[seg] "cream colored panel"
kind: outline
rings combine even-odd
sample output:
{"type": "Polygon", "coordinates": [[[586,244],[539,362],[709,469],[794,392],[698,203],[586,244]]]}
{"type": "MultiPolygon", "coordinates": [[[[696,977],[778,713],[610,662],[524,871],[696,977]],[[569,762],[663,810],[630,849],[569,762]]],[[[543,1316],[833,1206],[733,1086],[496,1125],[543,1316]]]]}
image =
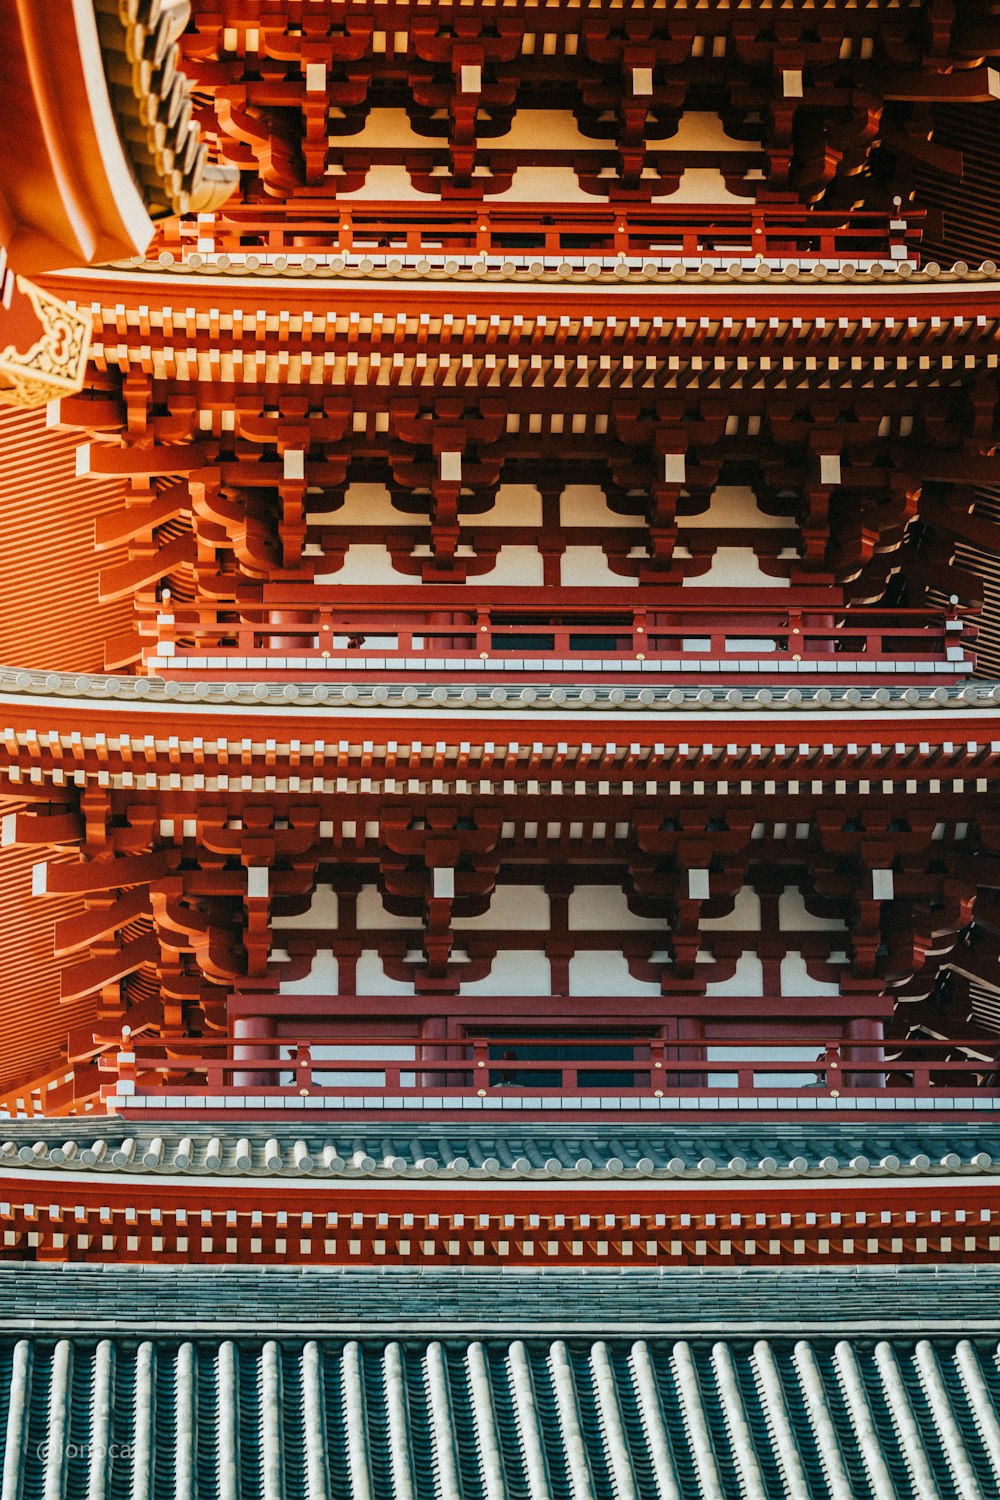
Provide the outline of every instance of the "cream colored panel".
{"type": "Polygon", "coordinates": [[[366,884],[361,887],[357,900],[357,926],[362,932],[370,929],[383,930],[415,929],[419,924],[415,919],[395,915],[387,911],[376,885],[366,884]]]}
{"type": "Polygon", "coordinates": [[[338,193],[338,201],[368,201],[372,200],[389,202],[408,201],[434,202],[433,198],[414,189],[405,166],[384,164],[371,166],[364,184],[359,190],[338,193]]]}
{"type": "Polygon", "coordinates": [[[469,587],[474,588],[476,584],[488,582],[500,586],[541,586],[544,581],[544,560],[533,546],[507,546],[500,549],[492,569],[469,580],[469,587]]]}
{"type": "Polygon", "coordinates": [[[700,924],[702,929],[717,930],[747,930],[759,931],[761,923],[760,901],[756,892],[750,887],[743,887],[737,894],[733,911],[729,914],[721,917],[711,918],[702,917],[700,924]]]}
{"type": "Polygon", "coordinates": [[[549,926],[549,898],[542,886],[499,885],[493,894],[488,912],[479,917],[454,917],[453,925],[456,930],[490,930],[505,929],[546,931],[549,926]]]}
{"type": "Polygon", "coordinates": [[[515,149],[537,152],[540,148],[548,150],[594,150],[600,143],[580,132],[572,114],[567,111],[536,109],[521,109],[516,112],[509,131],[496,141],[504,150],[515,149]]]}
{"type": "Polygon", "coordinates": [[[331,931],[336,930],[338,923],[338,901],[336,893],[328,886],[319,886],[313,895],[309,911],[301,914],[288,916],[275,916],[272,920],[272,926],[276,930],[320,927],[331,931]]]}
{"type": "Polygon", "coordinates": [[[576,202],[594,205],[597,200],[582,190],[571,167],[522,167],[517,170],[511,187],[504,192],[489,198],[488,202],[528,202],[533,204],[549,202],[576,202]]]}
{"type": "Polygon", "coordinates": [[[643,524],[641,518],[618,515],[611,510],[602,489],[595,485],[569,485],[563,491],[560,498],[560,522],[561,526],[634,528],[643,524]]]}
{"type": "Polygon", "coordinates": [[[351,484],[346,491],[344,505],[339,509],[326,512],[318,509],[308,509],[307,519],[311,522],[335,526],[412,525],[414,518],[393,506],[388,489],[383,484],[351,484]]]}
{"type": "MultiPolygon", "coordinates": [[[[372,108],[365,123],[363,138],[364,148],[384,149],[401,146],[411,148],[426,149],[435,143],[431,138],[418,134],[413,128],[405,109],[372,108]]],[[[359,137],[336,137],[337,144],[347,148],[358,143],[359,137]]]]}
{"type": "Polygon", "coordinates": [[[280,994],[337,994],[339,990],[339,979],[338,962],[331,950],[320,949],[313,961],[310,972],[302,979],[282,981],[279,988],[280,994]]]}
{"type": "Polygon", "coordinates": [[[781,960],[781,995],[786,996],[839,995],[839,986],[834,982],[816,980],[808,973],[805,959],[801,953],[791,951],[781,960]]]}
{"type": "Polygon", "coordinates": [[[472,518],[476,526],[538,527],[542,524],[542,500],[539,492],[534,485],[504,484],[498,487],[495,505],[484,514],[472,518]]]}
{"type": "Polygon", "coordinates": [[[561,582],[563,586],[577,586],[620,587],[638,586],[638,580],[612,573],[601,547],[568,547],[561,560],[561,582]]]}
{"type": "Polygon", "coordinates": [[[390,584],[413,583],[412,577],[399,572],[393,567],[388,549],[375,543],[349,546],[343,568],[337,572],[315,574],[315,582],[319,584],[390,584]]]}
{"type": "Polygon", "coordinates": [[[460,984],[460,994],[472,996],[545,996],[551,993],[550,965],[546,955],[534,951],[509,949],[499,952],[494,960],[490,974],[483,979],[460,984]]]}
{"type": "Polygon", "coordinates": [[[410,982],[403,982],[391,979],[385,974],[381,959],[375,950],[364,950],[358,960],[356,972],[356,994],[361,995],[406,995],[414,993],[414,985],[410,982]]]}
{"type": "Polygon", "coordinates": [[[763,529],[787,529],[795,524],[793,516],[770,516],[760,510],[753,490],[746,486],[719,486],[713,491],[708,510],[698,515],[681,517],[679,524],[685,528],[742,529],[758,530],[763,529]]]}
{"type": "Polygon", "coordinates": [[[595,950],[582,950],[573,955],[569,965],[569,987],[571,995],[616,997],[656,995],[661,992],[659,984],[637,980],[629,972],[624,954],[595,950]]]}
{"type": "Polygon", "coordinates": [[[764,588],[777,589],[789,587],[789,580],[765,574],[760,567],[755,553],[751,548],[733,547],[720,547],[713,556],[711,567],[707,573],[685,580],[685,588],[764,588]]]}
{"type": "Polygon", "coordinates": [[[760,959],[755,953],[743,952],[738,959],[736,969],[731,979],[709,982],[706,987],[706,996],[735,996],[754,997],[763,995],[763,967],[760,959]]]}
{"type": "MultiPolygon", "coordinates": [[[[715,168],[688,168],[683,172],[678,189],[672,194],[653,194],[653,201],[658,202],[706,204],[721,203],[733,203],[747,208],[747,200],[730,191],[721,172],[715,168]]],[[[750,255],[754,251],[748,246],[744,253],[750,255]]],[[[734,238],[734,246],[743,243],[734,238]]]]}
{"type": "Polygon", "coordinates": [[[705,151],[745,151],[753,148],[748,143],[729,136],[725,131],[721,118],[717,113],[704,111],[686,111],[679,121],[677,133],[670,138],[653,143],[656,150],[676,150],[688,152],[705,151]]]}
{"type": "Polygon", "coordinates": [[[568,905],[568,925],[570,931],[601,931],[627,929],[665,929],[665,919],[643,918],[630,911],[624,891],[612,885],[578,886],[570,895],[568,905]]]}
{"type": "Polygon", "coordinates": [[[779,924],[781,931],[800,930],[845,930],[844,922],[836,918],[824,918],[813,915],[807,911],[803,895],[798,887],[785,887],[779,898],[779,924]]]}

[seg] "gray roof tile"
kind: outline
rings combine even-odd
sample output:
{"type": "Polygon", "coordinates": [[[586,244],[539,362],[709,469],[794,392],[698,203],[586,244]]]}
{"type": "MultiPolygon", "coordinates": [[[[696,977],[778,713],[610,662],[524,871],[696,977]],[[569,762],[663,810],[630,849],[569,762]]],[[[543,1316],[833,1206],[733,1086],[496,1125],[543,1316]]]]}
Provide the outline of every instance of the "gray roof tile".
{"type": "Polygon", "coordinates": [[[150,1495],[349,1496],[364,1500],[611,1500],[677,1500],[706,1494],[730,1500],[798,1495],[837,1500],[873,1496],[992,1496],[1000,1486],[1000,1380],[995,1343],[966,1340],[520,1340],[140,1339],[117,1335],[109,1339],[0,1339],[0,1421],[6,1429],[3,1494],[57,1500],[86,1493],[146,1500],[150,1495]]]}

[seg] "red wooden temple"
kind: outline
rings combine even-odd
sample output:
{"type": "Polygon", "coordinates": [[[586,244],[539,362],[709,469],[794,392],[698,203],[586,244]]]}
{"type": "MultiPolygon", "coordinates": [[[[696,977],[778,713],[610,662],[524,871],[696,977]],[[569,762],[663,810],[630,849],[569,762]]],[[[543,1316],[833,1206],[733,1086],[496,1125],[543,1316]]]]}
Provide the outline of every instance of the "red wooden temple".
{"type": "MultiPolygon", "coordinates": [[[[309,1494],[358,1496],[989,1495],[1000,1478],[995,1366],[961,1353],[951,1386],[904,1342],[946,1287],[941,1338],[996,1339],[1000,1066],[1000,429],[998,425],[1000,14],[987,2],[439,4],[393,0],[78,0],[43,38],[25,4],[4,21],[21,72],[0,93],[24,124],[25,158],[0,168],[0,223],[12,271],[83,334],[75,369],[10,391],[29,408],[0,415],[3,858],[0,862],[0,1256],[79,1302],[54,1332],[71,1341],[105,1325],[97,1268],[120,1265],[129,1295],[184,1296],[205,1264],[247,1290],[226,1328],[271,1370],[253,1334],[289,1268],[315,1273],[329,1338],[349,1337],[335,1298],[360,1274],[358,1337],[384,1336],[379,1287],[414,1287],[417,1340],[454,1304],[456,1339],[483,1333],[463,1277],[482,1270],[501,1325],[548,1267],[554,1309],[524,1316],[560,1338],[657,1336],[693,1268],[710,1279],[682,1331],[696,1343],[740,1274],[749,1299],[775,1277],[761,1423],[716,1363],[728,1449],[688,1383],[677,1408],[597,1353],[592,1396],[555,1375],[551,1429],[535,1366],[537,1444],[515,1380],[519,1458],[501,1455],[504,1404],[470,1353],[471,1468],[458,1461],[465,1396],[444,1397],[428,1352],[433,1487],[419,1488],[416,1414],[391,1405],[380,1440],[369,1389],[364,1449],[305,1422],[309,1494]],[[826,1345],[840,1321],[916,1360],[910,1385],[883,1372],[838,1400],[782,1362],[792,1323],[826,1345]],[[878,1327],[879,1289],[907,1271],[911,1312],[878,1327]],[[617,1272],[604,1320],[582,1310],[594,1274],[617,1272]],[[70,56],[65,99],[40,86],[56,44],[70,56]],[[808,1289],[820,1267],[845,1267],[826,1312],[808,1289]],[[604,1413],[561,1481],[586,1415],[604,1413]],[[640,1328],[629,1290],[655,1308],[640,1328]]],[[[261,1495],[293,1483],[288,1435],[261,1440],[261,1495]]],[[[16,1500],[34,1483],[12,1404],[7,1474],[16,1500]]],[[[42,1473],[48,1500],[72,1489],[73,1455],[42,1473]]],[[[364,1382],[344,1352],[345,1432],[364,1382]]],[[[751,1315],[721,1328],[739,1362],[751,1315]]],[[[221,1351],[212,1401],[239,1387],[221,1351]]],[[[245,1456],[230,1496],[252,1492],[256,1460],[245,1456]]],[[[214,1328],[163,1312],[180,1339],[214,1328]]]]}

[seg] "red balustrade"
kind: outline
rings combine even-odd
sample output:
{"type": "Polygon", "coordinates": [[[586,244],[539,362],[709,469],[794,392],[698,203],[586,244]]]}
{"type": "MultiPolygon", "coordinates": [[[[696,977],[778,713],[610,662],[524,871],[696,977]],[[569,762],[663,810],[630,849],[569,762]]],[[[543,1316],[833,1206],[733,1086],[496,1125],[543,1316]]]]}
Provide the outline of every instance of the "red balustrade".
{"type": "Polygon", "coordinates": [[[498,590],[493,597],[478,592],[460,600],[446,590],[385,588],[375,604],[368,590],[315,588],[311,606],[303,612],[301,600],[269,597],[267,603],[179,605],[140,625],[141,634],[157,638],[144,652],[150,670],[169,676],[215,672],[290,677],[305,669],[351,672],[361,669],[494,670],[527,670],[563,662],[577,673],[601,675],[608,660],[640,672],[661,665],[688,672],[711,663],[714,671],[767,674],[811,663],[813,674],[838,674],[851,664],[861,677],[885,664],[909,663],[908,682],[944,671],[966,674],[973,670],[976,627],[933,609],[834,608],[812,605],[741,604],[726,608],[686,591],[682,605],[674,591],[669,605],[644,590],[641,606],[624,603],[619,590],[615,601],[603,605],[590,590],[498,590]],[[306,620],[292,628],[288,612],[295,610],[306,620]]]}
{"type": "Polygon", "coordinates": [[[271,208],[265,203],[227,205],[209,222],[170,221],[160,229],[156,248],[186,257],[210,241],[214,253],[250,253],[294,259],[350,255],[380,262],[402,257],[557,258],[573,261],[622,255],[658,261],[680,259],[835,261],[916,259],[924,214],[910,210],[905,220],[881,212],[816,210],[793,205],[502,204],[349,202],[318,198],[271,208]]]}
{"type": "Polygon", "coordinates": [[[600,1108],[609,1095],[626,1101],[652,1097],[717,1098],[722,1103],[752,1097],[788,1102],[807,1093],[834,1098],[882,1096],[926,1100],[943,1092],[1000,1092],[1000,1042],[928,1039],[886,1040],[837,1037],[819,1043],[813,1035],[763,1037],[750,1031],[714,1040],[665,1038],[658,1034],[490,1033],[388,1041],[385,1036],[304,1035],[295,1040],[229,1038],[129,1041],[130,1051],[104,1054],[99,1066],[118,1073],[118,1083],[104,1087],[105,1096],[117,1092],[122,1102],[140,1108],[143,1096],[182,1095],[190,1107],[238,1095],[263,1107],[270,1098],[356,1099],[379,1097],[381,1101],[434,1098],[443,1108],[452,1100],[518,1096],[529,1109],[532,1100],[571,1096],[600,1108]]]}

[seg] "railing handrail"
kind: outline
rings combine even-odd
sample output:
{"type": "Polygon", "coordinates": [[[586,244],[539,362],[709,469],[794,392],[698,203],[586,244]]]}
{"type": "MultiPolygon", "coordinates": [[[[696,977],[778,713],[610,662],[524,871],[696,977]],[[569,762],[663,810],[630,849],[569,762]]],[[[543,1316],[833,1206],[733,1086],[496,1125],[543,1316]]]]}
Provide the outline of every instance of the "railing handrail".
{"type": "Polygon", "coordinates": [[[189,668],[196,653],[205,653],[245,670],[271,663],[278,669],[289,664],[276,659],[286,652],[341,668],[349,664],[338,653],[352,651],[352,663],[380,667],[415,656],[428,663],[443,655],[480,666],[484,659],[503,669],[509,657],[518,669],[524,654],[594,662],[595,671],[609,655],[623,662],[706,661],[744,666],[746,656],[764,653],[768,661],[784,656],[790,664],[811,662],[813,672],[853,657],[861,670],[874,663],[902,658],[932,670],[936,664],[972,666],[966,650],[976,638],[978,628],[935,608],[845,610],[757,604],[738,610],[715,606],[579,603],[540,600],[496,605],[485,602],[440,606],[408,593],[402,600],[311,605],[308,610],[255,600],[227,609],[206,604],[178,605],[138,624],[147,659],[160,665],[160,655],[168,656],[176,672],[189,668]]]}
{"type": "MultiPolygon", "coordinates": [[[[468,203],[356,201],[323,198],[294,200],[279,208],[261,204],[230,204],[216,212],[213,223],[162,227],[156,246],[191,251],[208,236],[214,249],[242,248],[248,251],[335,254],[357,250],[377,258],[416,253],[516,254],[524,251],[581,258],[603,252],[687,255],[705,253],[751,257],[770,254],[785,257],[843,259],[848,253],[887,254],[895,247],[912,247],[922,238],[923,211],[810,209],[797,204],[676,204],[468,203]],[[607,244],[562,245],[561,235],[602,238],[607,244]],[[713,246],[712,239],[744,235],[747,244],[713,246]],[[678,241],[662,246],[642,243],[657,235],[678,241]],[[532,240],[528,245],[504,245],[502,236],[532,240]],[[355,247],[355,236],[376,238],[355,247]],[[322,237],[329,242],[321,248],[311,242],[322,237]],[[400,243],[378,243],[393,235],[400,243]]],[[[484,147],[484,154],[501,160],[503,146],[484,147]]],[[[578,153],[562,153],[571,165],[578,153]]]]}
{"type": "MultiPolygon", "coordinates": [[[[863,606],[847,608],[837,603],[782,604],[750,602],[725,607],[696,600],[667,601],[645,594],[637,604],[605,603],[593,597],[561,600],[555,591],[510,591],[516,596],[508,599],[497,593],[477,593],[457,598],[432,589],[405,591],[380,590],[379,599],[373,602],[370,591],[345,589],[342,597],[316,599],[312,604],[318,615],[331,610],[360,610],[375,617],[387,617],[397,613],[419,616],[446,610],[461,614],[518,612],[543,622],[559,623],[560,617],[589,616],[655,615],[660,623],[675,621],[682,626],[693,616],[719,617],[719,624],[728,627],[745,618],[788,625],[790,616],[817,629],[850,629],[853,624],[890,624],[938,626],[956,617],[953,612],[934,606],[910,608],[863,606]],[[810,620],[810,616],[838,617],[833,627],[810,620]]],[[[262,623],[271,625],[275,610],[304,608],[306,600],[279,596],[261,600],[238,600],[231,604],[212,601],[170,604],[169,612],[178,624],[206,620],[216,624],[220,611],[260,617],[262,623]]],[[[290,634],[290,622],[278,622],[275,628],[282,626],[290,634]]]]}
{"type": "Polygon", "coordinates": [[[1000,1080],[1000,1036],[992,1047],[981,1040],[895,1039],[802,1036],[773,1039],[756,1036],[674,1039],[656,1035],[500,1034],[485,1032],[458,1037],[245,1037],[126,1040],[126,1050],[101,1058],[101,1070],[119,1075],[101,1091],[140,1108],[151,1093],[173,1088],[211,1108],[236,1095],[267,1103],[268,1098],[383,1096],[433,1100],[437,1108],[452,1100],[502,1098],[505,1089],[528,1089],[542,1097],[577,1097],[601,1109],[609,1089],[619,1098],[745,1096],[780,1098],[814,1094],[832,1098],[870,1094],[917,1097],[954,1086],[995,1092],[1000,1080]],[[570,1052],[571,1056],[523,1056],[541,1050],[570,1052]],[[335,1051],[334,1057],[313,1055],[323,1045],[335,1051]],[[395,1050],[396,1056],[378,1056],[379,1051],[395,1050]]]}
{"type": "Polygon", "coordinates": [[[859,221],[880,224],[905,220],[907,226],[923,223],[927,211],[907,205],[905,210],[857,208],[846,209],[816,208],[796,203],[649,203],[497,202],[455,203],[365,199],[359,200],[298,198],[280,207],[266,202],[230,202],[215,211],[214,222],[247,219],[252,222],[288,222],[290,214],[327,219],[342,216],[380,220],[386,216],[429,224],[450,219],[463,222],[471,219],[550,224],[554,218],[585,222],[603,219],[612,222],[703,222],[707,219],[731,222],[793,223],[807,225],[852,224],[859,221]]]}
{"type": "MultiPolygon", "coordinates": [[[[808,1035],[763,1038],[757,1033],[691,1038],[665,1038],[654,1033],[656,1022],[649,1022],[649,1032],[609,1030],[603,1033],[567,1031],[555,1033],[526,1030],[516,1033],[480,1031],[466,1028],[465,1034],[388,1036],[384,1031],[363,1036],[341,1036],[321,1031],[260,1037],[213,1033],[212,1037],[132,1037],[130,1044],[136,1055],[147,1050],[194,1051],[217,1048],[304,1048],[322,1045],[342,1047],[407,1046],[422,1048],[460,1047],[465,1048],[528,1046],[647,1046],[654,1042],[672,1049],[695,1050],[718,1047],[765,1047],[779,1049],[815,1047],[835,1052],[842,1049],[875,1051],[892,1056],[898,1051],[929,1051],[941,1053],[969,1047],[982,1052],[992,1044],[1000,1061],[1000,1035],[991,1043],[983,1038],[873,1038],[833,1037],[827,1041],[808,1035]]],[[[769,1065],[768,1059],[754,1059],[762,1066],[769,1065]]],[[[288,1058],[276,1060],[286,1066],[288,1058]]]]}

